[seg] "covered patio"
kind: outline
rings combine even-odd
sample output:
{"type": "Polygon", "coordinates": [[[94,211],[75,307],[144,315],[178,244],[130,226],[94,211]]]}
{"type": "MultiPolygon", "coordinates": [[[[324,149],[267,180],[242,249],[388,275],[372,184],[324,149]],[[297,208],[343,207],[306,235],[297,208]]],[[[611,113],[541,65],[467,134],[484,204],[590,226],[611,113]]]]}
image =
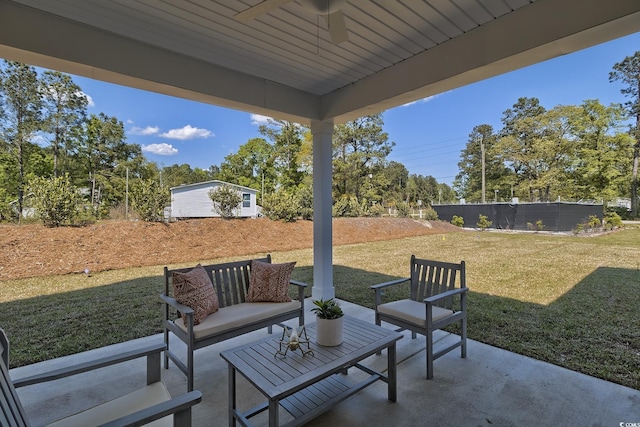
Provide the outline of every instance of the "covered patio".
{"type": "MultiPolygon", "coordinates": [[[[640,391],[595,378],[470,340],[467,359],[461,359],[456,350],[435,361],[435,377],[431,380],[425,380],[425,365],[424,336],[413,340],[407,332],[398,343],[398,394],[396,403],[387,401],[386,384],[379,382],[361,391],[306,425],[313,426],[334,426],[338,425],[361,426],[381,425],[404,426],[432,425],[443,426],[516,426],[571,425],[615,426],[629,422],[637,422],[640,415],[640,391]]],[[[105,399],[137,388],[144,382],[145,360],[137,360],[115,369],[109,368],[50,384],[29,386],[18,389],[19,396],[34,425],[41,425],[105,399]]],[[[193,426],[228,425],[227,363],[219,356],[221,351],[267,336],[265,329],[196,351],[196,375],[195,388],[203,392],[203,401],[193,408],[193,426]]],[[[15,379],[100,356],[121,352],[139,344],[162,342],[161,336],[157,335],[88,352],[11,370],[11,376],[15,379]]],[[[172,395],[186,392],[186,377],[173,365],[169,370],[163,370],[163,379],[172,395]]],[[[265,399],[242,378],[239,382],[240,401],[246,410],[265,399]]],[[[374,311],[342,301],[345,314],[373,322],[374,311]]],[[[382,370],[386,365],[385,353],[380,356],[371,356],[364,364],[382,370]]],[[[267,425],[267,418],[263,414],[257,418],[257,425],[267,425]]],[[[437,345],[445,345],[449,337],[443,333],[437,345]]],[[[281,422],[287,422],[286,412],[281,410],[281,422]]],[[[348,375],[358,375],[357,370],[351,369],[348,375]]],[[[311,300],[306,299],[307,310],[311,307],[311,300]]],[[[278,327],[273,338],[278,339],[278,327]]]]}
{"type": "MultiPolygon", "coordinates": [[[[0,0],[0,57],[96,79],[309,125],[313,135],[314,241],[313,299],[334,297],[332,256],[331,193],[332,132],[334,124],[345,122],[640,31],[640,3],[636,0],[435,0],[413,2],[354,0],[342,1],[340,11],[347,38],[332,35],[325,22],[330,10],[310,11],[307,0],[288,1],[182,0],[159,2],[148,0],[0,0]],[[239,19],[236,14],[250,10],[249,19],[239,19]]],[[[434,380],[424,380],[424,337],[412,340],[407,333],[398,346],[398,402],[388,403],[380,383],[363,390],[308,425],[616,425],[640,422],[640,392],[472,341],[465,360],[455,351],[436,361],[434,380]]],[[[144,367],[133,361],[127,367],[60,381],[55,388],[45,385],[19,389],[20,397],[35,426],[56,418],[80,405],[128,391],[144,373],[144,367]],[[100,383],[106,395],[87,391],[100,383]]],[[[194,424],[202,426],[227,424],[227,370],[220,351],[265,335],[261,330],[196,352],[196,388],[203,392],[203,402],[194,408],[194,424]]],[[[12,370],[14,379],[106,352],[119,352],[131,342],[12,370]]],[[[186,391],[184,376],[175,368],[162,372],[172,394],[186,391]]],[[[373,311],[345,303],[346,313],[373,322],[373,311]]],[[[260,396],[243,383],[243,402],[258,403],[260,396]]],[[[383,367],[385,355],[369,361],[383,367]]],[[[142,341],[161,341],[160,335],[142,341]]]]}

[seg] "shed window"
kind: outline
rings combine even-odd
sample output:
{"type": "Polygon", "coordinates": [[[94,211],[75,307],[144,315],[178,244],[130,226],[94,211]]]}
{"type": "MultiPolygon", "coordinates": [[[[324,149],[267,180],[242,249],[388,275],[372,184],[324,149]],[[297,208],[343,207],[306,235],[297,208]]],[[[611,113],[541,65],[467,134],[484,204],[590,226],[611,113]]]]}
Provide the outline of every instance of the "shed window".
{"type": "Polygon", "coordinates": [[[250,206],[250,194],[248,193],[243,193],[242,196],[242,207],[245,208],[249,208],[250,206]]]}

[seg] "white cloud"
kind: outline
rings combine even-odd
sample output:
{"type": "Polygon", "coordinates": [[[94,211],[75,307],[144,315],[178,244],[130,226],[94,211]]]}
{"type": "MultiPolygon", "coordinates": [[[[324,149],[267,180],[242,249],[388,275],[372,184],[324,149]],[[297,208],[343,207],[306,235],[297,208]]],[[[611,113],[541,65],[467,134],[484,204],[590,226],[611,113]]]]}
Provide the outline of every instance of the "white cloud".
{"type": "Polygon", "coordinates": [[[79,91],[76,95],[83,96],[87,99],[88,106],[91,107],[95,107],[95,104],[92,97],[89,95],[81,91],[79,91]]]}
{"type": "Polygon", "coordinates": [[[430,101],[443,94],[444,93],[442,93],[434,95],[411,102],[401,105],[401,107],[405,107],[420,103],[426,103],[430,101]]]}
{"type": "Polygon", "coordinates": [[[197,128],[190,125],[187,125],[182,128],[173,129],[161,134],[160,136],[165,138],[183,140],[188,140],[198,138],[206,138],[214,136],[213,132],[206,129],[197,128]]]}
{"type": "Polygon", "coordinates": [[[251,114],[251,124],[257,126],[264,125],[268,124],[268,120],[272,119],[269,117],[257,114],[251,114]]]}
{"type": "Polygon", "coordinates": [[[155,144],[143,145],[141,148],[143,152],[148,152],[154,154],[168,156],[175,155],[179,151],[170,144],[162,143],[158,143],[160,144],[155,144]]]}
{"type": "Polygon", "coordinates": [[[140,135],[145,136],[156,135],[160,131],[159,127],[155,126],[147,126],[143,128],[139,127],[133,127],[129,132],[130,134],[135,135],[140,135]]]}

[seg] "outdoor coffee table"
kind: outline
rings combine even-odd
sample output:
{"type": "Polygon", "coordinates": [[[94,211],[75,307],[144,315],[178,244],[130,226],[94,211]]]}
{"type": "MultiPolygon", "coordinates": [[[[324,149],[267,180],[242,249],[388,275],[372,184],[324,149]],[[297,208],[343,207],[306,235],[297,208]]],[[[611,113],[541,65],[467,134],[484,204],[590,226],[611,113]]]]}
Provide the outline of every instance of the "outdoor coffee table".
{"type": "Polygon", "coordinates": [[[274,355],[280,347],[281,334],[275,334],[264,339],[221,352],[221,357],[228,361],[229,391],[229,426],[236,426],[236,419],[243,425],[251,425],[248,419],[268,409],[269,427],[279,426],[279,405],[295,418],[286,425],[291,426],[302,425],[348,397],[379,380],[386,382],[388,386],[388,400],[395,402],[397,393],[396,382],[396,342],[402,338],[402,334],[344,315],[343,344],[333,347],[322,347],[315,343],[315,324],[305,325],[313,354],[304,356],[298,351],[288,351],[285,357],[274,355]],[[268,401],[244,412],[237,408],[236,381],[236,371],[242,375],[266,397],[268,401]],[[357,362],[387,348],[387,375],[380,373],[357,362]],[[370,376],[355,381],[352,375],[343,375],[349,367],[356,367],[370,376]]]}

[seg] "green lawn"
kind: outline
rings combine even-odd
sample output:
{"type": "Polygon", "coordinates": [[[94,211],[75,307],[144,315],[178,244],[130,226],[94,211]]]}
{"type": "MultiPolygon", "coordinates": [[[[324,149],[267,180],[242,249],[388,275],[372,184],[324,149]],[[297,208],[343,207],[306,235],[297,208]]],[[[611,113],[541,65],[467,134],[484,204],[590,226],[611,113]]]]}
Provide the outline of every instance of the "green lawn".
{"type": "MultiPolygon", "coordinates": [[[[408,275],[409,255],[456,262],[464,259],[467,264],[467,283],[471,291],[469,299],[469,336],[473,339],[634,388],[640,388],[640,228],[630,228],[606,235],[589,237],[466,231],[444,235],[424,236],[389,241],[334,247],[336,293],[339,298],[371,307],[373,295],[369,285],[408,275]]],[[[158,296],[163,287],[162,266],[102,272],[91,276],[69,275],[2,282],[0,298],[0,325],[8,332],[11,342],[11,366],[18,366],[160,332],[162,309],[158,296]]],[[[294,278],[312,283],[312,251],[308,249],[273,254],[274,262],[297,261],[294,278]]],[[[214,260],[192,260],[205,263],[214,260]]]]}

